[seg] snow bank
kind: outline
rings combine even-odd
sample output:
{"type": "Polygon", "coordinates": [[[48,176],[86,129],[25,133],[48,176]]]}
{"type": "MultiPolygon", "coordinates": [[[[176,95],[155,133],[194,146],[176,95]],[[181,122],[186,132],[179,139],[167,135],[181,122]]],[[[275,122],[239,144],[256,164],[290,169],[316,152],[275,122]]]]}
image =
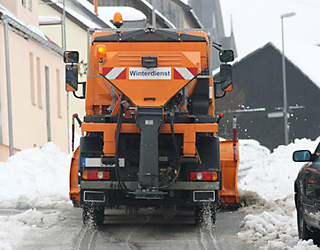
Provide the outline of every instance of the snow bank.
{"type": "Polygon", "coordinates": [[[49,142],[42,148],[36,148],[23,150],[11,157],[5,162],[0,162],[0,168],[1,172],[0,179],[0,208],[51,208],[69,203],[68,195],[69,187],[69,169],[71,157],[61,152],[60,149],[51,142],[49,142]]]}
{"type": "Polygon", "coordinates": [[[49,213],[45,213],[38,211],[34,209],[30,209],[21,214],[5,216],[0,216],[0,250],[7,250],[18,249],[20,244],[22,243],[25,236],[31,230],[40,230],[44,228],[48,228],[52,226],[58,222],[64,219],[59,212],[49,213]]]}
{"type": "Polygon", "coordinates": [[[287,146],[280,146],[271,153],[266,148],[259,145],[259,143],[253,140],[244,140],[240,141],[240,150],[242,158],[240,161],[239,173],[240,173],[238,186],[240,198],[244,205],[252,205],[243,209],[248,213],[241,225],[242,229],[238,236],[248,242],[261,246],[260,249],[319,249],[312,245],[312,241],[305,242],[299,241],[297,227],[296,215],[293,197],[293,184],[299,170],[303,164],[292,162],[292,155],[293,151],[301,149],[308,149],[313,153],[320,140],[320,136],[317,140],[313,141],[306,139],[298,139],[287,146]],[[243,171],[246,171],[246,175],[243,175],[243,171]]]}

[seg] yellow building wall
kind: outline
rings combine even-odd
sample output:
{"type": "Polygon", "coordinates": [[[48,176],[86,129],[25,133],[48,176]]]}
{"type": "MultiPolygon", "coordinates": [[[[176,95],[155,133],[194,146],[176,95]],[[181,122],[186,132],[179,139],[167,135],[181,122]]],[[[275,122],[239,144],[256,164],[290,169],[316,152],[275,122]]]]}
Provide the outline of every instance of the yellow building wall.
{"type": "MultiPolygon", "coordinates": [[[[13,125],[13,145],[16,150],[20,150],[35,147],[42,147],[47,143],[48,139],[47,132],[46,97],[45,65],[49,70],[49,85],[50,115],[51,139],[64,152],[68,152],[67,102],[67,95],[64,90],[64,64],[61,56],[55,53],[30,39],[26,39],[9,29],[9,44],[10,66],[13,125]]],[[[2,138],[0,150],[0,160],[5,161],[8,157],[9,136],[8,117],[7,94],[7,80],[6,75],[4,39],[0,39],[0,79],[1,110],[2,138]]],[[[0,37],[4,38],[4,28],[2,23],[0,23],[0,37]]]]}
{"type": "MultiPolygon", "coordinates": [[[[79,78],[79,82],[86,81],[86,75],[87,53],[87,31],[80,27],[76,24],[67,18],[66,21],[66,50],[74,50],[79,51],[80,56],[79,61],[79,67],[80,71],[79,78]]],[[[71,91],[68,95],[69,95],[69,121],[71,122],[71,118],[74,113],[77,113],[82,121],[85,114],[85,105],[84,100],[76,99],[73,95],[71,91]]],[[[62,36],[61,25],[50,25],[46,26],[40,26],[40,29],[51,39],[60,46],[62,46],[62,36]]],[[[52,16],[61,17],[61,14],[49,6],[44,4],[39,4],[39,16],[52,16]]],[[[82,93],[82,86],[79,86],[79,89],[77,93],[79,97],[82,93]]],[[[76,132],[80,135],[80,130],[78,125],[76,123],[76,132]]],[[[69,124],[69,128],[72,126],[69,124]]],[[[65,83],[65,80],[62,82],[65,83]]]]}

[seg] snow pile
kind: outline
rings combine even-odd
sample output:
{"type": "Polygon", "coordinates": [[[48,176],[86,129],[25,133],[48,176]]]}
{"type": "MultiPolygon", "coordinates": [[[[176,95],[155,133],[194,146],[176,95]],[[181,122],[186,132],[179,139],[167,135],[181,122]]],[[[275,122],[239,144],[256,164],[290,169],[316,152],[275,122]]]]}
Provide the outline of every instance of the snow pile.
{"type": "Polygon", "coordinates": [[[313,141],[305,139],[296,140],[287,146],[279,146],[273,153],[269,153],[267,149],[257,144],[259,143],[252,140],[246,140],[240,141],[240,152],[243,159],[240,162],[239,172],[247,171],[246,175],[239,178],[239,194],[244,205],[255,205],[244,208],[247,213],[252,213],[247,215],[242,223],[242,229],[238,236],[247,241],[261,246],[261,249],[318,249],[312,245],[312,241],[304,242],[299,241],[297,227],[296,215],[293,197],[294,190],[293,189],[294,181],[302,165],[301,163],[296,163],[292,161],[292,155],[293,151],[303,149],[308,149],[313,153],[320,140],[320,136],[317,140],[313,141]]]}
{"type": "Polygon", "coordinates": [[[64,219],[59,212],[45,214],[42,212],[37,211],[33,209],[30,209],[23,213],[11,216],[0,216],[0,249],[5,250],[18,249],[19,245],[23,240],[26,234],[30,232],[30,230],[37,230],[50,227],[64,219]]]}
{"type": "Polygon", "coordinates": [[[125,6],[106,6],[108,7],[103,6],[99,6],[98,9],[98,10],[100,17],[101,18],[105,17],[108,21],[113,20],[114,15],[116,12],[120,12],[123,18],[123,21],[133,21],[146,20],[146,16],[140,11],[134,8],[125,6]]]}
{"type": "Polygon", "coordinates": [[[69,176],[70,156],[61,152],[60,149],[51,142],[49,142],[42,149],[36,148],[24,150],[11,157],[5,162],[0,162],[1,175],[0,176],[0,208],[52,208],[58,206],[64,205],[69,201],[68,197],[69,185],[69,176]]]}

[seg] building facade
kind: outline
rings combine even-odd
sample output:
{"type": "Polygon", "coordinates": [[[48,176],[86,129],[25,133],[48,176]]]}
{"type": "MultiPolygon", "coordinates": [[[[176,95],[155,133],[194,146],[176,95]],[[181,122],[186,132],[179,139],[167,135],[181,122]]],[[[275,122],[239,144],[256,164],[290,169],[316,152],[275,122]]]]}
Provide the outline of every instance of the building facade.
{"type": "MultiPolygon", "coordinates": [[[[225,97],[216,101],[216,113],[222,112],[226,115],[221,121],[220,137],[232,137],[232,116],[238,117],[238,137],[241,139],[254,139],[259,141],[263,145],[272,150],[278,146],[285,145],[283,106],[282,54],[280,50],[270,42],[263,47],[255,51],[243,58],[233,64],[233,81],[234,89],[231,93],[227,93],[225,97]]],[[[297,138],[302,138],[315,139],[319,137],[320,125],[320,118],[319,114],[320,106],[320,83],[313,80],[297,66],[301,63],[301,59],[294,60],[286,58],[286,68],[287,90],[289,140],[291,142],[297,138]]],[[[315,52],[319,52],[320,48],[314,46],[315,52]]]]}
{"type": "Polygon", "coordinates": [[[4,161],[14,152],[28,148],[44,146],[47,142],[52,141],[63,151],[68,153],[67,105],[67,96],[64,89],[64,64],[62,58],[62,51],[60,47],[52,43],[42,34],[38,28],[38,1],[34,0],[0,0],[0,55],[0,79],[0,160],[4,161]]]}

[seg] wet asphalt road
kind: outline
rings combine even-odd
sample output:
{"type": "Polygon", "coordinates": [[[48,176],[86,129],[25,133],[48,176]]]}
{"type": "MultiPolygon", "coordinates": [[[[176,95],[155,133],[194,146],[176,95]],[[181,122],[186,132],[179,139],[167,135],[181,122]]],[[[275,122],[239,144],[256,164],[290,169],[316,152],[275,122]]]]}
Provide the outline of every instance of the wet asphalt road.
{"type": "Polygon", "coordinates": [[[30,232],[21,248],[27,250],[47,249],[94,250],[106,249],[111,250],[133,249],[137,250],[144,249],[168,249],[183,250],[192,249],[207,250],[212,249],[227,250],[256,249],[258,248],[247,244],[238,238],[237,234],[240,230],[240,224],[245,215],[242,211],[224,212],[217,212],[217,219],[215,227],[205,224],[200,227],[196,226],[193,220],[193,214],[189,212],[184,212],[178,215],[173,219],[166,219],[160,214],[152,209],[146,209],[139,211],[138,216],[130,216],[126,214],[123,209],[115,210],[106,210],[106,216],[103,226],[98,228],[83,226],[82,221],[82,211],[78,208],[71,208],[73,209],[58,210],[64,218],[57,224],[49,228],[43,228],[40,233],[34,233],[30,232]]]}

